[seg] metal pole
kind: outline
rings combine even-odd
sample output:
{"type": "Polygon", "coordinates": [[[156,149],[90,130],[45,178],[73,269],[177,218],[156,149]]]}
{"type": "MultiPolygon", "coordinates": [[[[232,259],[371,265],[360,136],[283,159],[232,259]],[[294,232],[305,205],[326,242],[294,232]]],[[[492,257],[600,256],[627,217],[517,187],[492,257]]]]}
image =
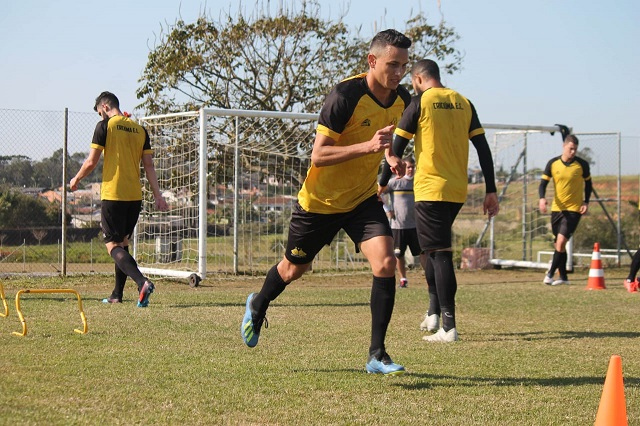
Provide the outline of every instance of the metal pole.
{"type": "Polygon", "coordinates": [[[526,228],[527,194],[527,134],[525,131],[524,136],[524,146],[523,153],[524,151],[523,164],[523,185],[522,208],[522,260],[527,260],[526,228]]]}
{"type": "Polygon", "coordinates": [[[620,267],[621,263],[622,232],[621,215],[621,134],[619,131],[617,134],[618,139],[617,141],[618,157],[617,190],[617,266],[620,267]]]}
{"type": "Polygon", "coordinates": [[[199,252],[198,267],[199,274],[202,280],[206,278],[207,248],[207,206],[208,190],[207,167],[207,149],[206,116],[204,108],[200,108],[200,127],[199,166],[199,228],[198,251],[199,252]]]}
{"type": "Polygon", "coordinates": [[[62,277],[66,277],[67,256],[66,244],[67,238],[67,225],[66,221],[67,201],[67,188],[66,183],[67,183],[68,147],[68,108],[64,108],[64,123],[63,146],[62,182],[62,205],[61,209],[62,233],[61,256],[61,273],[62,277]]]}
{"type": "Polygon", "coordinates": [[[235,275],[239,273],[238,257],[239,233],[239,198],[240,166],[239,157],[240,153],[239,148],[239,117],[235,117],[235,137],[234,160],[234,210],[233,214],[234,216],[233,239],[233,267],[235,275]]]}

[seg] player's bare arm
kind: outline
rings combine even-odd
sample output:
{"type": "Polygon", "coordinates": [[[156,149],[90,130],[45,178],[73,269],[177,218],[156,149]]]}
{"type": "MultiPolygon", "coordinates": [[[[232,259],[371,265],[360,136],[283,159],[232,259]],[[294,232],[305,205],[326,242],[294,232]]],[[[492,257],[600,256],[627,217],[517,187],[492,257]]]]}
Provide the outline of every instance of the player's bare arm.
{"type": "Polygon", "coordinates": [[[311,160],[316,167],[323,167],[337,164],[366,155],[377,153],[389,148],[392,142],[394,126],[391,125],[377,131],[371,140],[346,146],[336,146],[336,142],[331,138],[325,135],[318,133],[315,140],[311,156],[311,160]]]}
{"type": "Polygon", "coordinates": [[[142,161],[146,176],[152,190],[154,197],[155,205],[158,210],[163,211],[168,211],[168,205],[165,200],[160,191],[157,176],[153,162],[152,155],[150,154],[143,154],[142,161]]]}
{"type": "Polygon", "coordinates": [[[76,175],[70,180],[70,190],[73,191],[77,190],[79,182],[85,177],[89,175],[95,168],[98,165],[102,151],[98,149],[92,148],[87,158],[83,163],[80,169],[76,175]]]}

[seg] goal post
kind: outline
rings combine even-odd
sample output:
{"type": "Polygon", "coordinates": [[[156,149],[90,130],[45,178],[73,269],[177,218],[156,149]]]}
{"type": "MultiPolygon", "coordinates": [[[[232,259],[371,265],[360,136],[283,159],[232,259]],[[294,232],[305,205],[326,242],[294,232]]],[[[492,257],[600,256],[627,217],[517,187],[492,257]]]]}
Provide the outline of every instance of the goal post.
{"type": "MultiPolygon", "coordinates": [[[[195,111],[144,117],[140,120],[150,134],[159,184],[170,207],[168,212],[154,211],[153,198],[146,184],[143,194],[143,208],[134,235],[134,253],[141,268],[146,274],[190,279],[196,283],[210,274],[261,275],[281,259],[286,245],[290,217],[309,166],[318,114],[253,111],[203,108],[195,111]]],[[[453,226],[453,247],[456,260],[465,263],[458,257],[467,248],[486,251],[490,265],[546,267],[545,259],[539,260],[539,253],[551,249],[550,216],[539,214],[537,190],[541,173],[549,159],[562,153],[562,138],[559,126],[514,125],[485,123],[484,127],[494,160],[501,211],[497,217],[489,221],[482,214],[485,187],[476,152],[470,148],[468,177],[469,183],[468,197],[453,226]]],[[[314,258],[312,271],[317,272],[370,272],[368,263],[343,231],[314,258]]],[[[616,152],[615,138],[607,136],[581,138],[578,156],[586,148],[599,166],[591,174],[600,172],[620,176],[619,167],[602,159],[616,152]]],[[[551,184],[547,189],[547,198],[554,196],[551,184]]],[[[615,198],[615,194],[607,194],[606,199],[615,198]]]]}

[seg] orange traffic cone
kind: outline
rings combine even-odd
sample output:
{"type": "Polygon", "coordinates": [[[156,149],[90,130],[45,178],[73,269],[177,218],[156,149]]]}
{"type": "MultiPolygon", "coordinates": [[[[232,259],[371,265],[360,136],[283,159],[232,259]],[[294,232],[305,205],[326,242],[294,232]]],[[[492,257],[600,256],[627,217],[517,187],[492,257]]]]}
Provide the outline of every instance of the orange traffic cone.
{"type": "Polygon", "coordinates": [[[610,361],[599,406],[594,426],[628,426],[628,421],[627,416],[622,373],[621,358],[619,355],[612,355],[610,361]]]}
{"type": "Polygon", "coordinates": [[[588,283],[586,289],[593,290],[599,290],[606,289],[605,285],[604,276],[604,272],[602,266],[599,243],[595,242],[594,245],[594,249],[591,262],[588,279],[588,283]]]}

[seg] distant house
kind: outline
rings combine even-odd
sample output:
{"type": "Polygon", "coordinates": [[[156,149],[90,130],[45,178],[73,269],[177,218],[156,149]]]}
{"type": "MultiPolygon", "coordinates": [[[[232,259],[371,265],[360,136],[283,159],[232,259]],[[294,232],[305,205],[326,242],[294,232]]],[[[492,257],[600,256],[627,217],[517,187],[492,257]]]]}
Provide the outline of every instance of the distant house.
{"type": "Polygon", "coordinates": [[[101,214],[99,210],[97,210],[89,214],[82,214],[72,215],[71,226],[76,228],[95,227],[99,227],[101,219],[101,214]]]}
{"type": "Polygon", "coordinates": [[[295,202],[297,198],[296,196],[260,196],[255,200],[253,201],[252,205],[254,209],[262,213],[273,212],[283,212],[285,208],[291,207],[295,202]]]}

